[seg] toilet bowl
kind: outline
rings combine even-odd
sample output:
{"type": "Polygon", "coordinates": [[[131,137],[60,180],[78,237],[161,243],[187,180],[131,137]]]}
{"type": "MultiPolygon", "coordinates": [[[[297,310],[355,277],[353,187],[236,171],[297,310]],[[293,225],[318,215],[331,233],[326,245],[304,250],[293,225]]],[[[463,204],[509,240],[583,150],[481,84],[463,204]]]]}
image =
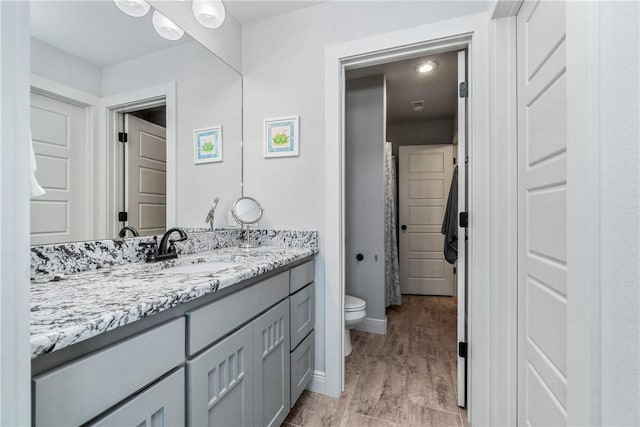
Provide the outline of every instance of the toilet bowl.
{"type": "Polygon", "coordinates": [[[364,320],[366,316],[366,302],[359,298],[345,294],[345,312],[344,349],[344,357],[348,356],[352,353],[352,348],[349,330],[364,320]]]}

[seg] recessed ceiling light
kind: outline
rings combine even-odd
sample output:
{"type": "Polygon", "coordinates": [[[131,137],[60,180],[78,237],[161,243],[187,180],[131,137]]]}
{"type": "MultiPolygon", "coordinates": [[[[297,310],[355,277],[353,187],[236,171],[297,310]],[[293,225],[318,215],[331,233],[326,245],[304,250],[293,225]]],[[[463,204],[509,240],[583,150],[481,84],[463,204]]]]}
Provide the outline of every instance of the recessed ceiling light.
{"type": "Polygon", "coordinates": [[[415,68],[416,71],[420,73],[427,73],[434,70],[438,67],[438,63],[434,61],[427,61],[417,65],[415,68]]]}

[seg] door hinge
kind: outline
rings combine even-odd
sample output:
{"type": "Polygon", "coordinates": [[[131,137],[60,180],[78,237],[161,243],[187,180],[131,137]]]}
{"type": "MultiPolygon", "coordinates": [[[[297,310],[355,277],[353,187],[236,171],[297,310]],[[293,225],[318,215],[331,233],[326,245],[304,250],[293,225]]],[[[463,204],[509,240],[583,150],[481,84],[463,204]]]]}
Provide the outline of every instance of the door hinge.
{"type": "Polygon", "coordinates": [[[457,158],[453,157],[453,164],[456,165],[456,159],[457,158]]]}
{"type": "Polygon", "coordinates": [[[459,223],[460,227],[467,228],[468,228],[468,212],[460,212],[459,217],[459,223]]]}
{"type": "Polygon", "coordinates": [[[464,358],[468,357],[467,356],[467,343],[463,342],[459,342],[458,345],[458,356],[464,358]]]}
{"type": "Polygon", "coordinates": [[[457,274],[457,270],[456,267],[453,267],[453,273],[454,275],[457,274]]]}
{"type": "Polygon", "coordinates": [[[119,132],[118,135],[118,141],[124,143],[128,142],[128,134],[125,132],[119,132]]]}
{"type": "Polygon", "coordinates": [[[459,95],[461,98],[465,98],[468,97],[468,85],[466,81],[459,83],[459,95]]]}
{"type": "Polygon", "coordinates": [[[120,222],[124,222],[128,221],[128,213],[126,212],[119,212],[118,215],[118,221],[120,222]]]}

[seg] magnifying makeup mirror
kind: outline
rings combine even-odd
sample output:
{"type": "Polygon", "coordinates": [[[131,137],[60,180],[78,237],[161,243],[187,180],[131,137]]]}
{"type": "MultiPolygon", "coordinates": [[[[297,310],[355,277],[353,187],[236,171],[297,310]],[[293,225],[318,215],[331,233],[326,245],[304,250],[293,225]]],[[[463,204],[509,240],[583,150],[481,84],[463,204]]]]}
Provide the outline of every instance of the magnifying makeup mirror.
{"type": "Polygon", "coordinates": [[[250,226],[257,223],[262,217],[264,210],[258,201],[254,198],[245,196],[246,197],[241,197],[234,202],[231,212],[233,217],[245,230],[245,242],[240,245],[241,248],[254,248],[259,246],[258,242],[252,240],[250,234],[250,226]]]}

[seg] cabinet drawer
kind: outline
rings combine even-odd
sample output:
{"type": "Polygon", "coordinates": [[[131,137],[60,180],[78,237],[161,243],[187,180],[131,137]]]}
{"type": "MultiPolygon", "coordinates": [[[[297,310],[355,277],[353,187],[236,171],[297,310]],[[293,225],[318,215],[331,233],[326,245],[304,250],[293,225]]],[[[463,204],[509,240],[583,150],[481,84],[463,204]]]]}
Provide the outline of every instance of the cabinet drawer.
{"type": "Polygon", "coordinates": [[[289,297],[290,301],[290,340],[291,350],[295,349],[302,340],[307,336],[310,331],[314,329],[315,309],[315,285],[312,283],[289,297]]]}
{"type": "Polygon", "coordinates": [[[185,368],[180,369],[134,398],[104,417],[89,425],[93,427],[122,426],[179,426],[185,424],[185,368]]]}
{"type": "Polygon", "coordinates": [[[290,270],[290,286],[289,293],[294,293],[298,290],[302,288],[313,281],[315,276],[315,262],[312,260],[290,270]]]}
{"type": "Polygon", "coordinates": [[[38,376],[33,379],[35,415],[34,425],[79,425],[88,421],[161,376],[184,361],[185,321],[183,317],[117,344],[84,358],[38,376]]]}
{"type": "Polygon", "coordinates": [[[290,404],[292,408],[301,394],[309,383],[313,376],[314,368],[314,332],[313,330],[291,354],[291,360],[290,364],[291,372],[291,384],[290,388],[291,392],[291,397],[290,404]]]}
{"type": "Polygon", "coordinates": [[[192,355],[219,339],[240,325],[251,319],[284,298],[288,296],[288,272],[284,272],[212,303],[206,306],[187,313],[187,355],[192,355]]]}

